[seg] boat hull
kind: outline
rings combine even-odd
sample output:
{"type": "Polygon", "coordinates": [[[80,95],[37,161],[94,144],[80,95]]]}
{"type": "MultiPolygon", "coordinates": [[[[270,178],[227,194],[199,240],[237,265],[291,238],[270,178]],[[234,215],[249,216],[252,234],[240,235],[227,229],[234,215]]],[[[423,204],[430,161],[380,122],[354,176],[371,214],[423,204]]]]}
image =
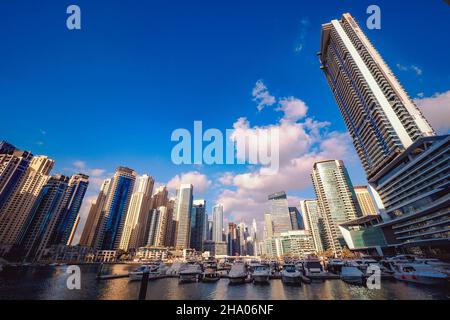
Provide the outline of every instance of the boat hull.
{"type": "Polygon", "coordinates": [[[269,275],[254,275],[252,276],[254,283],[268,283],[269,281],[269,275]]]}
{"type": "Polygon", "coordinates": [[[302,280],[301,275],[295,276],[282,275],[282,282],[286,284],[299,285],[301,285],[302,280]]]}
{"type": "Polygon", "coordinates": [[[394,274],[394,278],[401,281],[409,282],[418,284],[431,285],[438,285],[446,283],[447,279],[446,278],[438,277],[433,277],[417,275],[412,275],[394,274]]]}
{"type": "Polygon", "coordinates": [[[246,282],[246,280],[247,276],[243,276],[239,277],[229,277],[229,283],[232,284],[242,284],[246,282]]]}
{"type": "Polygon", "coordinates": [[[179,277],[179,282],[182,283],[187,283],[198,282],[199,279],[199,275],[197,274],[190,274],[186,275],[180,274],[179,277]]]}

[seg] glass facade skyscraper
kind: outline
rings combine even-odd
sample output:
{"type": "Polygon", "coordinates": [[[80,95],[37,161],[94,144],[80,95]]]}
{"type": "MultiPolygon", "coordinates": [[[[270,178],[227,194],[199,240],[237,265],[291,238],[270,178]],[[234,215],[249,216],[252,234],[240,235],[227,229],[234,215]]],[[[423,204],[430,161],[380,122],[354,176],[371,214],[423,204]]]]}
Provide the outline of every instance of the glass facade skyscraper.
{"type": "Polygon", "coordinates": [[[291,217],[289,212],[289,208],[286,193],[283,191],[268,195],[268,200],[270,201],[272,210],[271,215],[272,224],[273,228],[273,236],[277,237],[283,232],[292,231],[291,217]]]}
{"type": "Polygon", "coordinates": [[[68,183],[68,187],[65,194],[64,207],[58,218],[54,232],[51,240],[51,244],[59,244],[68,245],[69,239],[72,234],[73,230],[76,225],[75,223],[78,217],[82,202],[89,184],[89,177],[83,174],[76,174],[71,176],[68,183]]]}
{"type": "Polygon", "coordinates": [[[361,211],[354,192],[352,183],[343,162],[339,160],[330,160],[315,163],[313,168],[312,179],[318,203],[319,209],[324,219],[326,232],[326,238],[325,249],[330,249],[337,255],[341,253],[342,249],[346,244],[339,229],[339,224],[349,221],[358,217],[362,216],[361,211]]]}
{"type": "Polygon", "coordinates": [[[207,219],[206,214],[206,200],[194,200],[191,212],[191,232],[190,247],[200,252],[203,248],[203,240],[206,240],[204,232],[205,232],[205,219],[207,219]]]}
{"type": "Polygon", "coordinates": [[[175,214],[174,220],[175,226],[175,232],[176,236],[175,241],[175,247],[179,249],[185,249],[189,248],[190,244],[190,232],[191,234],[190,217],[192,208],[193,198],[193,186],[190,184],[181,184],[177,190],[176,201],[174,210],[175,214]]]}
{"type": "Polygon", "coordinates": [[[136,172],[131,169],[123,167],[118,167],[112,180],[110,189],[104,206],[101,228],[99,235],[100,239],[99,248],[106,250],[117,250],[119,247],[124,224],[128,207],[133,190],[136,177],[136,172]]]}

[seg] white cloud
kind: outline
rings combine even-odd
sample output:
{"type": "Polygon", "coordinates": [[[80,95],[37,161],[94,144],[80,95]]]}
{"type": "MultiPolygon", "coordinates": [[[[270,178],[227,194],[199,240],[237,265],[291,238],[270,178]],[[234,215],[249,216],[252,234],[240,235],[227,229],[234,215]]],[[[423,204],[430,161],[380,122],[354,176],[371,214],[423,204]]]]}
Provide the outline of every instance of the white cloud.
{"type": "Polygon", "coordinates": [[[435,130],[441,134],[445,134],[449,133],[450,129],[450,90],[443,93],[435,93],[433,96],[416,99],[414,101],[435,130]]]}
{"type": "Polygon", "coordinates": [[[280,106],[276,109],[279,111],[283,111],[284,113],[284,118],[288,120],[295,121],[296,121],[305,117],[308,109],[306,105],[302,100],[292,97],[287,97],[289,98],[284,98],[279,101],[280,106]]]}
{"type": "Polygon", "coordinates": [[[412,64],[411,69],[418,75],[422,75],[423,72],[422,69],[417,66],[413,65],[412,64]]]}
{"type": "Polygon", "coordinates": [[[299,34],[298,38],[297,43],[294,50],[295,52],[299,53],[303,50],[304,46],[304,43],[310,26],[310,22],[308,18],[306,17],[305,17],[300,20],[299,29],[299,34]]]}
{"type": "Polygon", "coordinates": [[[189,172],[183,173],[181,175],[177,175],[170,180],[167,184],[168,189],[173,193],[180,184],[192,184],[194,188],[194,193],[199,194],[204,193],[211,184],[211,181],[207,177],[207,176],[197,171],[193,171],[189,172]]]}
{"type": "MultiPolygon", "coordinates": [[[[234,174],[227,172],[217,180],[222,186],[216,201],[224,204],[225,211],[231,220],[250,222],[254,218],[260,222],[263,218],[263,214],[269,210],[269,206],[267,202],[267,195],[282,190],[288,193],[289,203],[296,203],[299,198],[289,196],[289,192],[296,192],[310,188],[312,184],[310,176],[314,162],[329,159],[344,159],[347,164],[356,161],[355,153],[348,133],[329,131],[330,123],[317,121],[307,116],[308,107],[304,101],[294,97],[280,99],[276,110],[284,113],[280,120],[276,123],[263,126],[251,126],[249,121],[245,118],[239,118],[233,125],[234,131],[233,136],[248,136],[275,128],[279,129],[279,144],[280,166],[277,175],[264,175],[265,167],[251,167],[245,173],[234,174]]],[[[245,152],[237,147],[237,156],[245,152]]]]}
{"type": "Polygon", "coordinates": [[[76,160],[78,161],[73,162],[73,166],[78,169],[85,169],[86,167],[86,162],[80,160],[76,160]]]}
{"type": "Polygon", "coordinates": [[[273,105],[276,102],[274,97],[270,94],[262,80],[258,80],[255,85],[255,86],[252,91],[253,101],[257,102],[257,107],[258,111],[262,111],[265,107],[273,105]]]}
{"type": "Polygon", "coordinates": [[[423,74],[423,70],[419,67],[416,65],[405,66],[398,63],[396,66],[401,71],[413,71],[417,75],[419,76],[423,74]]]}

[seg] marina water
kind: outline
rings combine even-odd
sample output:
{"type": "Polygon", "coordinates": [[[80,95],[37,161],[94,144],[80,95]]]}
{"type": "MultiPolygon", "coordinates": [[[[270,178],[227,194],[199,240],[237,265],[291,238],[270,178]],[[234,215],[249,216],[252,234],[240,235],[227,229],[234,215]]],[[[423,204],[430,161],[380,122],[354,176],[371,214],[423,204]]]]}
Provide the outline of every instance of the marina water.
{"type": "MultiPolygon", "coordinates": [[[[152,300],[223,300],[227,299],[244,300],[327,300],[365,300],[369,299],[386,300],[407,300],[411,299],[424,300],[450,300],[450,289],[449,285],[441,286],[426,286],[391,280],[382,280],[380,289],[370,289],[360,286],[350,285],[340,280],[331,280],[319,281],[299,286],[292,286],[284,285],[280,279],[272,279],[268,285],[256,285],[251,283],[239,285],[228,285],[229,279],[224,279],[211,283],[193,283],[179,284],[178,278],[166,278],[149,281],[147,291],[147,299],[152,300]]],[[[81,265],[81,290],[68,290],[66,283],[69,276],[66,272],[67,266],[26,267],[10,268],[0,273],[0,299],[75,299],[108,300],[112,299],[127,300],[134,300],[138,298],[140,282],[129,282],[129,278],[124,278],[100,281],[96,279],[98,265],[81,265]]],[[[122,274],[133,270],[136,266],[124,264],[104,265],[103,272],[109,274],[122,274]]]]}

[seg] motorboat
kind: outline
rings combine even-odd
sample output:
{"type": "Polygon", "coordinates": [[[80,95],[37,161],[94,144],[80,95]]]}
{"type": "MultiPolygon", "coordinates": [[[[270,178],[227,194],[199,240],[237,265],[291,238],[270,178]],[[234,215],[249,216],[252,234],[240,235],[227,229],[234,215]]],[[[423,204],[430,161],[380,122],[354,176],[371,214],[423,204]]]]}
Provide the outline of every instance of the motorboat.
{"type": "Polygon", "coordinates": [[[149,274],[149,280],[157,279],[164,275],[167,269],[167,268],[164,263],[160,262],[155,262],[151,263],[142,265],[133,271],[129,272],[129,280],[132,281],[138,281],[142,280],[143,274],[146,272],[150,273],[149,274]]]}
{"type": "Polygon", "coordinates": [[[342,280],[348,283],[361,285],[364,283],[365,277],[363,273],[358,267],[354,266],[347,266],[347,265],[342,267],[340,276],[342,280]]]}
{"type": "Polygon", "coordinates": [[[161,274],[158,270],[158,268],[152,265],[142,265],[133,271],[129,272],[129,281],[141,281],[145,272],[149,274],[149,280],[158,279],[161,275],[161,274]]]}
{"type": "Polygon", "coordinates": [[[248,275],[245,264],[240,262],[238,262],[233,264],[230,271],[228,275],[229,281],[230,284],[234,284],[243,283],[246,281],[248,275]]]}
{"type": "Polygon", "coordinates": [[[302,280],[302,272],[298,271],[295,264],[285,264],[281,273],[282,281],[283,283],[288,284],[301,284],[302,280]]]}
{"type": "Polygon", "coordinates": [[[197,282],[199,281],[202,274],[202,271],[200,265],[196,263],[188,263],[184,265],[180,268],[179,275],[179,282],[182,283],[193,282],[197,282]]]}
{"type": "Polygon", "coordinates": [[[248,267],[249,265],[250,272],[254,272],[253,271],[255,267],[260,265],[261,263],[262,262],[258,259],[251,259],[251,262],[250,260],[248,267]]]}
{"type": "Polygon", "coordinates": [[[317,277],[325,274],[324,270],[322,265],[318,259],[308,259],[302,261],[304,271],[304,275],[308,277],[317,277]]]}
{"type": "Polygon", "coordinates": [[[446,274],[432,267],[425,264],[411,263],[400,263],[394,265],[394,276],[397,280],[415,283],[422,284],[431,285],[444,284],[450,279],[449,275],[446,274]]]}
{"type": "Polygon", "coordinates": [[[416,258],[414,262],[418,264],[423,264],[431,267],[434,268],[439,271],[448,275],[450,275],[450,263],[447,263],[435,258],[416,258]]]}
{"type": "Polygon", "coordinates": [[[267,265],[261,264],[254,267],[253,270],[252,276],[254,283],[268,283],[271,273],[271,268],[267,265]]]}
{"type": "Polygon", "coordinates": [[[181,268],[183,266],[182,262],[178,261],[176,261],[167,269],[165,274],[169,276],[178,276],[181,268]]]}
{"type": "Polygon", "coordinates": [[[202,281],[205,282],[215,282],[219,280],[220,280],[220,275],[215,268],[208,268],[203,272],[202,281]]]}
{"type": "Polygon", "coordinates": [[[327,264],[327,269],[328,271],[333,273],[338,274],[342,271],[341,270],[345,263],[342,259],[330,259],[327,264]]]}

